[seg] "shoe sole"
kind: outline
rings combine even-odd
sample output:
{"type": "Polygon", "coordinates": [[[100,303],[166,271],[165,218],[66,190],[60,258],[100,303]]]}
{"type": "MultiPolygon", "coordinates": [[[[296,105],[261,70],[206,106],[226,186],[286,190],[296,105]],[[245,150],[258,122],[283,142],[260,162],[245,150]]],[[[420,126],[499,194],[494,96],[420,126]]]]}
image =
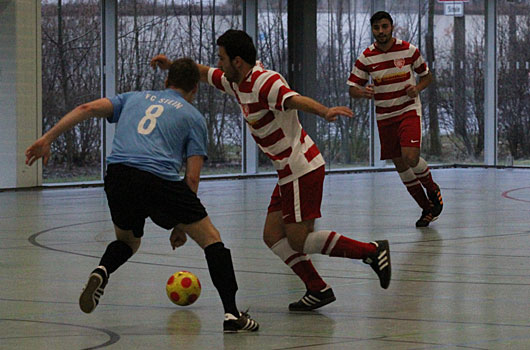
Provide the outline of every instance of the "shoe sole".
{"type": "Polygon", "coordinates": [[[96,308],[97,304],[95,300],[95,294],[97,290],[101,285],[103,281],[102,277],[97,274],[91,274],[85,288],[81,294],[79,300],[79,305],[81,310],[86,313],[90,313],[96,308]]]}
{"type": "Polygon", "coordinates": [[[329,304],[337,300],[335,296],[329,298],[321,300],[321,301],[313,305],[304,307],[302,308],[298,308],[289,306],[289,311],[311,311],[319,308],[329,304]]]}
{"type": "Polygon", "coordinates": [[[233,334],[234,333],[248,333],[255,332],[259,330],[259,326],[257,329],[253,330],[242,329],[238,330],[223,330],[223,333],[233,334]]]}

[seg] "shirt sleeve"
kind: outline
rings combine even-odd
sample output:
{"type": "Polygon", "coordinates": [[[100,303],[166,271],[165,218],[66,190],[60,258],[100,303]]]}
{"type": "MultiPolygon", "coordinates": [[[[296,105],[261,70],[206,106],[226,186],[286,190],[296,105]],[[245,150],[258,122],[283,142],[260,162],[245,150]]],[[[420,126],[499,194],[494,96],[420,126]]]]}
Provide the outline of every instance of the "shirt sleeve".
{"type": "Polygon", "coordinates": [[[212,86],[230,95],[235,96],[235,93],[232,87],[230,82],[227,80],[223,71],[217,68],[210,68],[208,72],[208,83],[212,86]]]}
{"type": "Polygon", "coordinates": [[[259,88],[259,99],[262,104],[266,104],[270,110],[275,110],[282,111],[286,110],[284,104],[286,100],[290,97],[299,95],[300,94],[290,88],[284,78],[280,74],[275,72],[271,72],[271,74],[264,79],[262,84],[259,88]]]}
{"type": "Polygon", "coordinates": [[[205,118],[199,114],[193,118],[186,149],[186,157],[197,156],[197,155],[202,156],[207,159],[208,138],[207,137],[207,127],[205,118]]]}
{"type": "Polygon", "coordinates": [[[419,51],[420,50],[416,48],[416,49],[413,56],[413,61],[412,65],[413,69],[417,75],[421,77],[426,75],[429,73],[429,69],[425,61],[419,51]]]}
{"type": "Polygon", "coordinates": [[[360,59],[357,59],[351,72],[347,82],[347,85],[354,86],[361,88],[368,82],[369,78],[369,71],[367,66],[362,63],[360,59]]]}
{"type": "Polygon", "coordinates": [[[120,118],[123,107],[130,96],[131,96],[136,92],[128,92],[126,93],[120,94],[111,98],[108,98],[112,104],[113,106],[113,115],[107,118],[108,123],[117,123],[120,118]]]}

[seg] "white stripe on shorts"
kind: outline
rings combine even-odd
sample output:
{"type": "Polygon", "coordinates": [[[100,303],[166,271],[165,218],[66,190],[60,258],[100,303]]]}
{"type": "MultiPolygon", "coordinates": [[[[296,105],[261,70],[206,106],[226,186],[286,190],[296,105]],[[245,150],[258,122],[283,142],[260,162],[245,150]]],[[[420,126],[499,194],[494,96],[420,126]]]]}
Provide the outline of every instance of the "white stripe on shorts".
{"type": "Polygon", "coordinates": [[[295,218],[295,222],[301,222],[302,220],[300,202],[299,183],[298,179],[297,179],[293,181],[293,201],[295,218]]]}

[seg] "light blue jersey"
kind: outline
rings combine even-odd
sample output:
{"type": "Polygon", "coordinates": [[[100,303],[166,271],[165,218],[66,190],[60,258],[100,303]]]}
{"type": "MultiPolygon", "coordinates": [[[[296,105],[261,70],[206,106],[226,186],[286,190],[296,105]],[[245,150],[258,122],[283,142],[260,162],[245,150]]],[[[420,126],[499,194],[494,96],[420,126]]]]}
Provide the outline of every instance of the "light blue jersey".
{"type": "Polygon", "coordinates": [[[106,119],[111,123],[117,123],[111,153],[107,160],[108,164],[119,163],[152,173],[166,180],[177,181],[181,179],[179,173],[183,162],[186,158],[196,155],[207,156],[207,129],[205,119],[197,109],[185,100],[178,91],[170,89],[159,91],[128,92],[109,99],[113,105],[114,111],[113,116],[106,119]]]}

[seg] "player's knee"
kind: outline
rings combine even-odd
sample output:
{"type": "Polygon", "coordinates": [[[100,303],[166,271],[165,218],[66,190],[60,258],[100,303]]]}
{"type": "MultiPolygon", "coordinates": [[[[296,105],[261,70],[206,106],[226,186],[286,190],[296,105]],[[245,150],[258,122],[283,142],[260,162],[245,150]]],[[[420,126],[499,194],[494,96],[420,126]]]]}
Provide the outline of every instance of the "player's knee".
{"type": "Polygon", "coordinates": [[[121,241],[126,244],[131,248],[133,256],[136,252],[137,252],[141,244],[141,238],[136,238],[132,239],[118,239],[121,241]]]}
{"type": "Polygon", "coordinates": [[[288,242],[292,249],[300,253],[303,253],[304,243],[304,241],[300,239],[297,238],[299,237],[288,237],[288,242]]]}
{"type": "Polygon", "coordinates": [[[402,158],[408,166],[412,168],[416,166],[418,164],[419,160],[419,156],[411,155],[404,155],[402,158]]]}

